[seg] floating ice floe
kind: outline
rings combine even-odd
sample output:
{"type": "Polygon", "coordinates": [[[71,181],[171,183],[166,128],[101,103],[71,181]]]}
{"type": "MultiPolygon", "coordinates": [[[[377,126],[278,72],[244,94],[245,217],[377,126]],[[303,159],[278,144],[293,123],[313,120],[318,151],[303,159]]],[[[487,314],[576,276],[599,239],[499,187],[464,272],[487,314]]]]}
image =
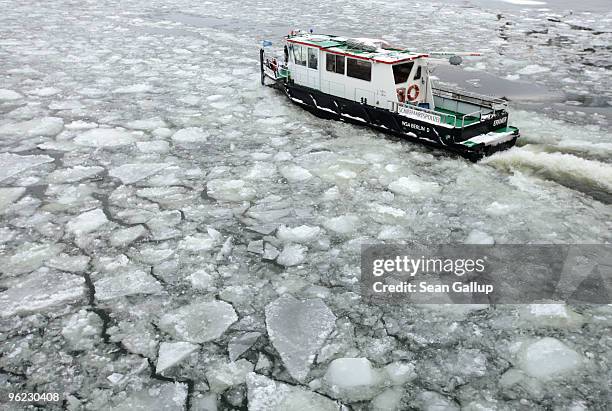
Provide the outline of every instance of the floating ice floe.
{"type": "Polygon", "coordinates": [[[276,260],[277,263],[286,267],[298,265],[305,261],[308,248],[302,245],[298,244],[286,244],[278,256],[276,260]]]}
{"type": "Polygon", "coordinates": [[[276,168],[273,164],[261,162],[256,162],[254,166],[249,170],[245,177],[246,179],[255,180],[263,180],[271,178],[276,175],[276,168]]]}
{"type": "Polygon", "coordinates": [[[208,137],[208,133],[204,132],[202,128],[196,127],[190,127],[179,130],[171,136],[173,142],[180,144],[183,143],[202,143],[207,141],[208,137]]]}
{"type": "Polygon", "coordinates": [[[414,404],[418,409],[423,410],[427,410],[460,411],[460,407],[450,399],[444,396],[439,393],[432,391],[423,391],[416,396],[414,404]]]}
{"type": "Polygon", "coordinates": [[[115,398],[111,401],[116,405],[109,406],[109,411],[125,411],[148,410],[184,410],[188,392],[188,384],[175,382],[173,383],[165,383],[153,385],[149,385],[147,389],[141,389],[132,391],[127,394],[127,398],[123,396],[115,398]]]}
{"type": "Polygon", "coordinates": [[[2,187],[0,190],[0,214],[2,214],[7,208],[21,197],[25,192],[27,188],[21,187],[2,187]]]}
{"type": "Polygon", "coordinates": [[[213,278],[211,274],[204,270],[197,270],[188,277],[190,281],[193,288],[196,289],[206,290],[211,286],[213,282],[213,278]]]}
{"type": "Polygon", "coordinates": [[[231,201],[235,202],[252,200],[256,195],[256,190],[250,187],[242,180],[210,180],[207,184],[207,195],[221,201],[231,201]]]}
{"type": "Polygon", "coordinates": [[[76,110],[80,109],[84,107],[78,100],[66,100],[64,101],[54,102],[48,105],[51,110],[76,110]]]}
{"type": "Polygon", "coordinates": [[[338,358],[331,362],[324,376],[324,382],[329,393],[335,398],[342,399],[346,401],[359,401],[371,399],[382,390],[382,385],[384,381],[383,377],[380,371],[373,368],[370,362],[367,358],[338,358]]]}
{"type": "Polygon", "coordinates": [[[89,233],[97,230],[109,221],[101,209],[95,209],[83,213],[69,221],[66,225],[66,230],[77,235],[89,233]]]}
{"type": "Polygon", "coordinates": [[[155,373],[159,374],[168,369],[176,365],[188,357],[200,347],[196,344],[194,344],[187,342],[162,342],[159,347],[155,373]]]}
{"type": "Polygon", "coordinates": [[[94,345],[99,339],[102,329],[103,321],[96,313],[83,309],[68,318],[63,324],[61,334],[68,342],[72,349],[77,350],[85,350],[92,349],[94,345]]]}
{"type": "Polygon", "coordinates": [[[0,101],[10,101],[19,99],[23,97],[22,95],[12,90],[4,89],[0,89],[0,101]]]}
{"type": "Polygon", "coordinates": [[[96,291],[95,295],[97,299],[102,301],[129,295],[142,294],[155,294],[162,290],[161,284],[151,276],[143,271],[137,270],[126,272],[121,272],[117,274],[103,278],[94,282],[94,286],[96,291]]]}
{"type": "Polygon", "coordinates": [[[112,246],[117,247],[125,247],[139,238],[143,237],[147,232],[146,228],[142,225],[136,225],[134,226],[116,230],[111,234],[110,238],[110,242],[112,246]]]}
{"type": "Polygon", "coordinates": [[[266,324],[269,338],[280,356],[287,370],[292,377],[301,382],[305,381],[315,356],[335,326],[336,317],[328,307],[319,299],[312,299],[301,301],[290,295],[284,295],[266,306],[265,310],[266,324]]]}
{"type": "Polygon", "coordinates": [[[74,141],[77,145],[96,148],[107,148],[118,147],[132,144],[135,140],[133,136],[128,132],[120,129],[102,128],[95,128],[84,132],[76,137],[74,141]]]}
{"type": "Polygon", "coordinates": [[[67,304],[83,299],[84,295],[84,279],[77,275],[53,271],[44,268],[27,275],[25,275],[19,278],[19,283],[0,293],[0,317],[7,318],[17,314],[26,314],[43,311],[47,311],[56,307],[63,307],[67,304]]]}
{"type": "Polygon", "coordinates": [[[136,145],[139,151],[146,153],[152,153],[161,154],[169,152],[169,142],[161,140],[157,140],[155,141],[151,141],[137,142],[136,145]]]}
{"type": "Polygon", "coordinates": [[[281,175],[287,179],[288,181],[293,183],[298,182],[303,182],[308,180],[312,178],[312,174],[307,170],[299,166],[295,165],[289,165],[280,167],[280,171],[281,175]]]}
{"type": "Polygon", "coordinates": [[[64,249],[64,245],[51,243],[36,243],[24,242],[14,251],[12,255],[4,255],[0,256],[0,272],[11,275],[26,273],[30,272],[42,266],[47,261],[58,255],[64,249]]]}
{"type": "Polygon", "coordinates": [[[126,164],[109,170],[109,175],[120,179],[123,184],[132,184],[151,176],[170,166],[170,164],[164,163],[134,163],[132,164],[126,164]]]}
{"type": "Polygon", "coordinates": [[[248,393],[248,407],[249,411],[277,411],[296,410],[337,411],[341,409],[341,405],[334,401],[321,395],[308,390],[299,386],[293,386],[279,382],[273,380],[264,376],[251,372],[246,377],[246,381],[248,393]]]}
{"type": "Polygon", "coordinates": [[[476,244],[491,245],[495,243],[494,238],[490,235],[486,233],[476,229],[475,229],[470,232],[468,236],[463,243],[468,244],[476,244]]]}
{"type": "Polygon", "coordinates": [[[58,94],[62,91],[60,89],[52,87],[44,87],[28,91],[27,94],[34,95],[41,97],[46,97],[51,96],[57,94],[58,94]]]}
{"type": "Polygon", "coordinates": [[[320,235],[322,231],[320,227],[303,225],[292,228],[290,228],[284,225],[280,225],[277,232],[277,236],[282,242],[304,243],[308,243],[316,240],[320,235]]]}
{"type": "Polygon", "coordinates": [[[128,128],[138,130],[152,131],[158,128],[163,128],[167,126],[166,122],[164,120],[157,118],[146,119],[134,120],[127,123],[124,125],[128,128]]]}
{"type": "Polygon", "coordinates": [[[236,313],[231,305],[222,301],[212,301],[208,302],[197,302],[181,307],[163,315],[159,322],[159,327],[176,338],[195,343],[201,343],[211,341],[221,337],[230,325],[238,320],[236,313]]]}
{"type": "Polygon", "coordinates": [[[46,163],[50,163],[54,161],[52,157],[45,155],[25,155],[25,156],[9,153],[0,153],[0,182],[8,178],[16,175],[26,170],[46,163]]]}
{"type": "Polygon", "coordinates": [[[582,356],[574,350],[555,338],[546,337],[536,341],[525,343],[518,352],[517,359],[518,365],[526,374],[537,379],[547,380],[560,377],[576,371],[583,363],[582,356]]]}
{"type": "Polygon", "coordinates": [[[54,171],[47,176],[47,181],[52,184],[57,184],[77,182],[97,176],[103,173],[105,169],[103,167],[93,166],[89,167],[83,166],[75,166],[75,167],[60,169],[54,171]]]}
{"type": "Polygon", "coordinates": [[[90,261],[90,257],[83,255],[76,255],[74,256],[66,254],[59,254],[49,259],[45,264],[47,267],[54,268],[58,270],[72,272],[76,273],[80,273],[85,271],[90,261]]]}
{"type": "Polygon", "coordinates": [[[402,177],[395,181],[389,184],[388,188],[393,192],[397,194],[404,195],[430,194],[435,193],[440,191],[440,187],[437,183],[433,182],[426,182],[421,180],[414,176],[409,177],[402,177]]]}
{"type": "Polygon", "coordinates": [[[343,215],[335,217],[325,220],[323,224],[325,228],[336,233],[341,234],[349,234],[356,230],[358,226],[359,222],[359,218],[354,215],[343,215]]]}
{"type": "MultiPolygon", "coordinates": [[[[550,70],[550,68],[540,65],[529,65],[518,71],[517,70],[517,74],[522,75],[530,75],[542,73],[551,71],[550,70]]],[[[541,2],[537,2],[535,3],[539,3],[541,2]]]]}
{"type": "Polygon", "coordinates": [[[210,387],[211,391],[220,393],[233,386],[244,384],[247,374],[253,371],[255,365],[244,359],[239,359],[241,360],[227,362],[227,361],[212,363],[206,372],[206,379],[210,387]]]}
{"type": "Polygon", "coordinates": [[[126,86],[117,88],[113,90],[113,93],[122,94],[141,93],[145,93],[153,91],[153,87],[151,85],[145,84],[133,84],[135,85],[126,86]]]}

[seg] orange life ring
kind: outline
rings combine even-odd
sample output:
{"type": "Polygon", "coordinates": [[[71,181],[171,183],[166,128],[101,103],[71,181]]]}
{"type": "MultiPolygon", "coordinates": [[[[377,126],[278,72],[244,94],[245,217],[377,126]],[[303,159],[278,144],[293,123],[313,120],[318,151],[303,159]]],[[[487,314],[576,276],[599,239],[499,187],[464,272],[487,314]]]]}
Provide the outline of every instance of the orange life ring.
{"type": "Polygon", "coordinates": [[[405,102],[405,89],[403,88],[399,88],[395,91],[397,92],[397,97],[399,102],[401,103],[405,102]]]}
{"type": "Polygon", "coordinates": [[[418,96],[419,96],[420,90],[417,84],[412,84],[407,90],[407,97],[406,97],[408,101],[412,102],[416,100],[417,100],[418,96]],[[413,96],[413,91],[415,92],[413,96]]]}

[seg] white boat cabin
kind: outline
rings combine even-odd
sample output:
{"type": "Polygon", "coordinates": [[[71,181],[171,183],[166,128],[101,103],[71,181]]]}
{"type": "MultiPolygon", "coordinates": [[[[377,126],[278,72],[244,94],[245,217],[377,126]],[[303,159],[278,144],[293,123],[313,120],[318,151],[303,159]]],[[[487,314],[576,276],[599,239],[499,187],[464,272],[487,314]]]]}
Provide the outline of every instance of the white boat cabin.
{"type": "Polygon", "coordinates": [[[292,78],[296,84],[312,88],[325,93],[381,108],[393,109],[393,104],[408,102],[430,109],[434,109],[434,98],[425,60],[426,55],[392,48],[383,40],[363,39],[349,39],[335,36],[303,33],[290,35],[287,39],[289,57],[288,66],[292,78]]]}

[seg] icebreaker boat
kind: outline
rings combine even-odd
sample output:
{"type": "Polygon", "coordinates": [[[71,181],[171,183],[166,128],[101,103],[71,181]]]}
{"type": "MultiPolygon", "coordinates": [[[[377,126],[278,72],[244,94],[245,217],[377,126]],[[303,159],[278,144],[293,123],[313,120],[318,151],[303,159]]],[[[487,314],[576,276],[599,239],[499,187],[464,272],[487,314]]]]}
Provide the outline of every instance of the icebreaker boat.
{"type": "Polygon", "coordinates": [[[450,64],[459,64],[464,56],[477,56],[479,53],[433,52],[415,52],[391,46],[383,40],[363,38],[351,38],[298,31],[285,36],[284,58],[269,58],[264,49],[260,49],[261,81],[281,88],[291,100],[320,116],[365,125],[418,142],[443,148],[458,153],[474,161],[498,151],[512,147],[520,136],[518,128],[508,125],[508,105],[505,100],[434,85],[430,78],[429,59],[449,58],[450,64]]]}

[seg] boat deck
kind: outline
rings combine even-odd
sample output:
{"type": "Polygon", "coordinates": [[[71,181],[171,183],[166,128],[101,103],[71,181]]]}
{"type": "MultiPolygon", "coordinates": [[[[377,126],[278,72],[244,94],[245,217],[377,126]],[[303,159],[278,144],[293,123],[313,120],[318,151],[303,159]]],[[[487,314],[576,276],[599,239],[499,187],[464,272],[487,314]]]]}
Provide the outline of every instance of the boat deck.
{"type": "Polygon", "coordinates": [[[479,122],[479,118],[475,117],[469,116],[465,118],[465,122],[463,122],[463,118],[464,114],[450,110],[437,107],[433,110],[442,114],[446,114],[448,116],[443,116],[442,118],[446,123],[455,127],[459,128],[473,124],[479,122]],[[451,117],[451,115],[454,116],[456,117],[451,117]]]}

